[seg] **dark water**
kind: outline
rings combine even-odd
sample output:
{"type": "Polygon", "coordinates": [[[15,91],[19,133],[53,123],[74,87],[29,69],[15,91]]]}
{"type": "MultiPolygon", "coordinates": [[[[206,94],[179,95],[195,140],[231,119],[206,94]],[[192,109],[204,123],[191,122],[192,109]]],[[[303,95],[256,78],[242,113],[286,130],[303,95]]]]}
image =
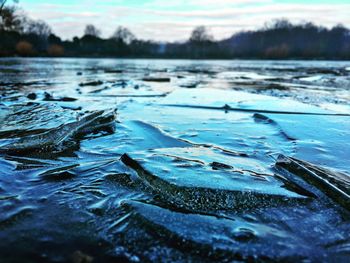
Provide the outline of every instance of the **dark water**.
{"type": "Polygon", "coordinates": [[[349,218],[350,196],[350,62],[220,61],[106,60],[100,59],[1,59],[0,65],[0,262],[135,262],[292,261],[329,261],[346,262],[350,255],[350,222],[349,218]]]}

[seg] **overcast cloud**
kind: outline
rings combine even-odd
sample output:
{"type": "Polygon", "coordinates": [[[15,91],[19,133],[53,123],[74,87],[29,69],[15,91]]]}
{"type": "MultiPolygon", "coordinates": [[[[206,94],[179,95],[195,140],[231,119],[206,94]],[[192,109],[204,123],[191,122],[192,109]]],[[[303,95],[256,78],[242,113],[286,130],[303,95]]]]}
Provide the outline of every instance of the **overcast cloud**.
{"type": "Polygon", "coordinates": [[[66,39],[82,35],[86,24],[93,24],[102,30],[104,38],[110,36],[117,26],[122,25],[127,27],[131,30],[140,38],[161,41],[181,41],[188,38],[192,29],[196,26],[201,25],[208,26],[216,39],[226,38],[239,31],[259,28],[266,22],[279,18],[287,18],[293,22],[310,21],[322,26],[331,27],[339,23],[350,27],[350,1],[335,0],[331,1],[310,1],[256,0],[160,0],[108,0],[104,1],[82,0],[64,0],[51,4],[41,0],[22,0],[19,5],[31,17],[44,20],[51,26],[56,34],[66,39]]]}

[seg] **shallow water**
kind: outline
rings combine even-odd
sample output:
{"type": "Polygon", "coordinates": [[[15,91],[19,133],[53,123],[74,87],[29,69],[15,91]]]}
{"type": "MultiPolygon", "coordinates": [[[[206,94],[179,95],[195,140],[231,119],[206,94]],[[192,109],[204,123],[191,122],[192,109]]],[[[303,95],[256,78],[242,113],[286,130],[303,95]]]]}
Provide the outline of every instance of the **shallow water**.
{"type": "Polygon", "coordinates": [[[348,62],[264,61],[115,60],[110,59],[0,59],[0,239],[0,262],[88,262],[151,261],[202,262],[242,260],[277,261],[347,261],[350,255],[350,222],[349,218],[350,182],[350,74],[348,62]]]}

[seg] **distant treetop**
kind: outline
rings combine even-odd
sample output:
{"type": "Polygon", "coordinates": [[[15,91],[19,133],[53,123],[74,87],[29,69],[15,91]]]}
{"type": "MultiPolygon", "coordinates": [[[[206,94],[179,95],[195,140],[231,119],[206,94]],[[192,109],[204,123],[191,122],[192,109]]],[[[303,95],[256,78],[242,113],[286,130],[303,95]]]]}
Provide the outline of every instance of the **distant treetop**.
{"type": "Polygon", "coordinates": [[[207,28],[204,26],[197,26],[192,32],[190,38],[190,42],[197,43],[210,42],[214,40],[213,36],[209,33],[207,28]]]}
{"type": "Polygon", "coordinates": [[[122,43],[129,44],[136,39],[135,35],[127,28],[122,26],[119,26],[115,31],[113,34],[111,38],[117,41],[124,42],[122,43]]]}
{"type": "Polygon", "coordinates": [[[94,26],[95,25],[90,24],[88,25],[87,25],[84,31],[84,35],[87,36],[100,37],[101,33],[101,31],[94,26]]]}

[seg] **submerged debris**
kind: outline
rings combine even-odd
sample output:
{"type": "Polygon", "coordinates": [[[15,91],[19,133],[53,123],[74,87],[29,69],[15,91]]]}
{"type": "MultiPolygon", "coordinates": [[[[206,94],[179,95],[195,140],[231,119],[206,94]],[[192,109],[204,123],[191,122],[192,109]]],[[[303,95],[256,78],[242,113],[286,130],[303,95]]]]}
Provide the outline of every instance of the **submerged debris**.
{"type": "Polygon", "coordinates": [[[31,100],[35,100],[37,97],[37,95],[36,94],[32,92],[33,93],[29,93],[27,96],[27,98],[31,100]]]}
{"type": "Polygon", "coordinates": [[[103,84],[103,82],[99,80],[99,81],[84,82],[79,84],[80,87],[91,86],[99,86],[103,84]]]}
{"type": "Polygon", "coordinates": [[[44,99],[42,100],[47,101],[56,101],[60,102],[58,101],[65,102],[73,102],[77,100],[76,98],[68,97],[63,97],[57,98],[53,97],[50,93],[45,92],[44,95],[44,99]]]}
{"type": "Polygon", "coordinates": [[[122,73],[125,71],[121,70],[116,70],[118,69],[115,70],[111,69],[107,69],[103,72],[108,73],[112,73],[110,74],[117,73],[122,73]]]}
{"type": "Polygon", "coordinates": [[[170,78],[166,77],[146,77],[142,79],[143,81],[148,82],[170,82],[171,80],[170,78]]]}

